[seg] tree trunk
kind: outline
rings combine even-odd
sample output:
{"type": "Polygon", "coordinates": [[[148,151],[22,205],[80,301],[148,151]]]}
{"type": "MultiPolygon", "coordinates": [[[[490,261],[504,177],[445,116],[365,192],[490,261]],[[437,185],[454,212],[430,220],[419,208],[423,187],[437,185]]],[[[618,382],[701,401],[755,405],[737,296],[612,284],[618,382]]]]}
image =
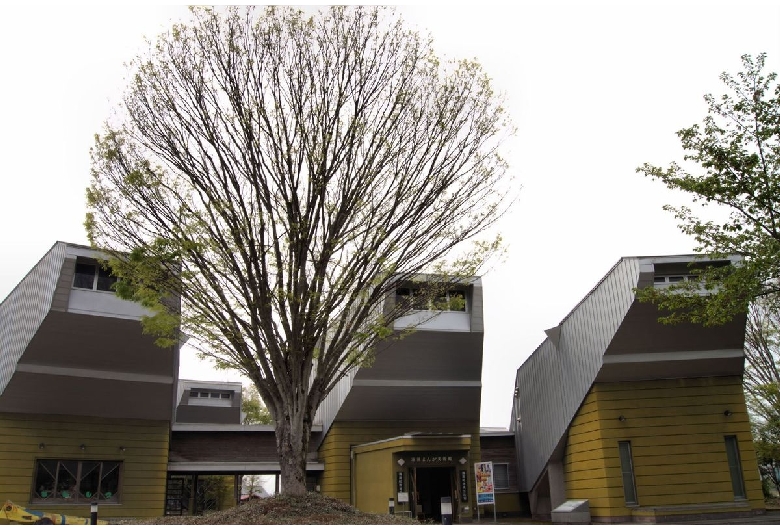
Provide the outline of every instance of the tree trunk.
{"type": "Polygon", "coordinates": [[[281,475],[281,492],[290,495],[304,495],[306,491],[306,459],[312,426],[307,414],[300,412],[290,414],[286,413],[275,416],[283,419],[276,422],[276,437],[281,475]]]}

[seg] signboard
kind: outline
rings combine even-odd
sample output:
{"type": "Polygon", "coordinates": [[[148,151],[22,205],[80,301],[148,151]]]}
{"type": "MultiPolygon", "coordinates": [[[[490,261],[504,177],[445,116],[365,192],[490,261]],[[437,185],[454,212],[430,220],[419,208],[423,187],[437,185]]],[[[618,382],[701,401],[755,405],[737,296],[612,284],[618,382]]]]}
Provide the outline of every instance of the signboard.
{"type": "Polygon", "coordinates": [[[398,493],[403,492],[405,491],[404,486],[404,472],[397,472],[397,491],[398,493]]]}
{"type": "Polygon", "coordinates": [[[401,503],[408,503],[409,501],[409,493],[407,492],[399,492],[398,495],[398,502],[401,503]]]}
{"type": "Polygon", "coordinates": [[[468,501],[468,489],[467,470],[460,470],[460,487],[461,501],[466,502],[468,501]]]}
{"type": "Polygon", "coordinates": [[[475,475],[476,485],[477,505],[495,504],[493,477],[493,466],[492,462],[480,462],[475,464],[475,475]]]}

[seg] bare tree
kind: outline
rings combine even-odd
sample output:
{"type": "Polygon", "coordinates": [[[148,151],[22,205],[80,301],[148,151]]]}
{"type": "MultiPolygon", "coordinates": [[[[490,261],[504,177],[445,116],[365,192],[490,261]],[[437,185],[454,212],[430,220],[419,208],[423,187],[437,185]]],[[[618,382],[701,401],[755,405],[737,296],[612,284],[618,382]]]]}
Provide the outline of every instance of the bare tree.
{"type": "Polygon", "coordinates": [[[497,149],[512,129],[486,75],[474,61],[439,62],[429,40],[406,28],[391,10],[335,7],[310,18],[290,8],[208,10],[194,9],[192,23],[175,26],[134,63],[132,82],[116,116],[93,148],[93,181],[87,193],[89,209],[85,223],[91,243],[112,253],[111,264],[122,278],[116,291],[157,311],[143,322],[168,345],[179,328],[191,336],[203,354],[217,359],[219,365],[240,370],[250,378],[275,419],[283,490],[296,495],[305,492],[305,461],[313,419],[320,403],[346,371],[369,360],[377,343],[393,333],[392,321],[412,308],[413,297],[399,297],[400,304],[384,304],[389,294],[421,271],[430,273],[423,296],[434,298],[454,282],[474,274],[501,248],[499,236],[485,237],[511,201],[506,166],[497,149]],[[181,295],[181,311],[168,301],[181,295]]]}
{"type": "Polygon", "coordinates": [[[745,343],[746,363],[744,381],[746,400],[752,421],[753,437],[762,478],[772,484],[776,490],[780,491],[780,317],[774,308],[778,307],[777,300],[766,302],[759,300],[752,305],[747,321],[745,343]]]}
{"type": "Polygon", "coordinates": [[[766,421],[780,414],[780,400],[778,400],[777,388],[780,383],[780,315],[770,306],[759,301],[753,304],[748,315],[745,340],[746,366],[744,378],[745,389],[749,399],[754,417],[766,421]]]}

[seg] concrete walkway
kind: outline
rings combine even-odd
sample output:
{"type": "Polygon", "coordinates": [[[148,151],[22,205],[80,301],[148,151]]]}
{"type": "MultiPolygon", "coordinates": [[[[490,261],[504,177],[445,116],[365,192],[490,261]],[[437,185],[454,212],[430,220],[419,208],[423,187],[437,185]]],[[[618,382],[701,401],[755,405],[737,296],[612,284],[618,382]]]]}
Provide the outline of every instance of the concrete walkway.
{"type": "MultiPolygon", "coordinates": [[[[650,525],[654,524],[683,526],[692,525],[771,525],[780,528],[780,509],[769,509],[765,514],[761,515],[746,517],[737,517],[710,519],[695,521],[660,523],[621,523],[628,525],[650,525]]],[[[551,522],[537,521],[527,518],[498,518],[495,524],[492,517],[482,519],[479,523],[475,520],[469,524],[476,525],[541,525],[548,525],[552,524],[551,522]]]]}

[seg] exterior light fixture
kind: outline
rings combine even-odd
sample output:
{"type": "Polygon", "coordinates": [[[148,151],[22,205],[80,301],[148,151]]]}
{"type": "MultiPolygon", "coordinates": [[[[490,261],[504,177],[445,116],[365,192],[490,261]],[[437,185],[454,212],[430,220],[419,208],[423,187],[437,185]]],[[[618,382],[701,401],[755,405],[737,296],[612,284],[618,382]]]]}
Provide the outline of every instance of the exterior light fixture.
{"type": "Polygon", "coordinates": [[[86,450],[86,446],[83,442],[79,447],[82,451],[85,451],[86,450]]]}
{"type": "Polygon", "coordinates": [[[127,448],[124,446],[119,446],[119,451],[124,452],[125,452],[127,448]]]}
{"type": "Polygon", "coordinates": [[[625,422],[626,420],[626,418],[622,415],[620,415],[618,419],[621,422],[625,422]]]}
{"type": "Polygon", "coordinates": [[[41,450],[45,449],[45,444],[42,442],[40,442],[38,446],[39,450],[41,450]]]}
{"type": "Polygon", "coordinates": [[[515,387],[514,390],[514,396],[516,399],[519,395],[519,387],[515,387]]]}
{"type": "Polygon", "coordinates": [[[404,463],[405,465],[405,460],[403,458],[399,458],[397,461],[398,465],[402,467],[403,467],[404,463]]]}
{"type": "Polygon", "coordinates": [[[732,415],[732,412],[728,409],[726,409],[723,414],[724,414],[724,416],[728,417],[732,415]]]}

